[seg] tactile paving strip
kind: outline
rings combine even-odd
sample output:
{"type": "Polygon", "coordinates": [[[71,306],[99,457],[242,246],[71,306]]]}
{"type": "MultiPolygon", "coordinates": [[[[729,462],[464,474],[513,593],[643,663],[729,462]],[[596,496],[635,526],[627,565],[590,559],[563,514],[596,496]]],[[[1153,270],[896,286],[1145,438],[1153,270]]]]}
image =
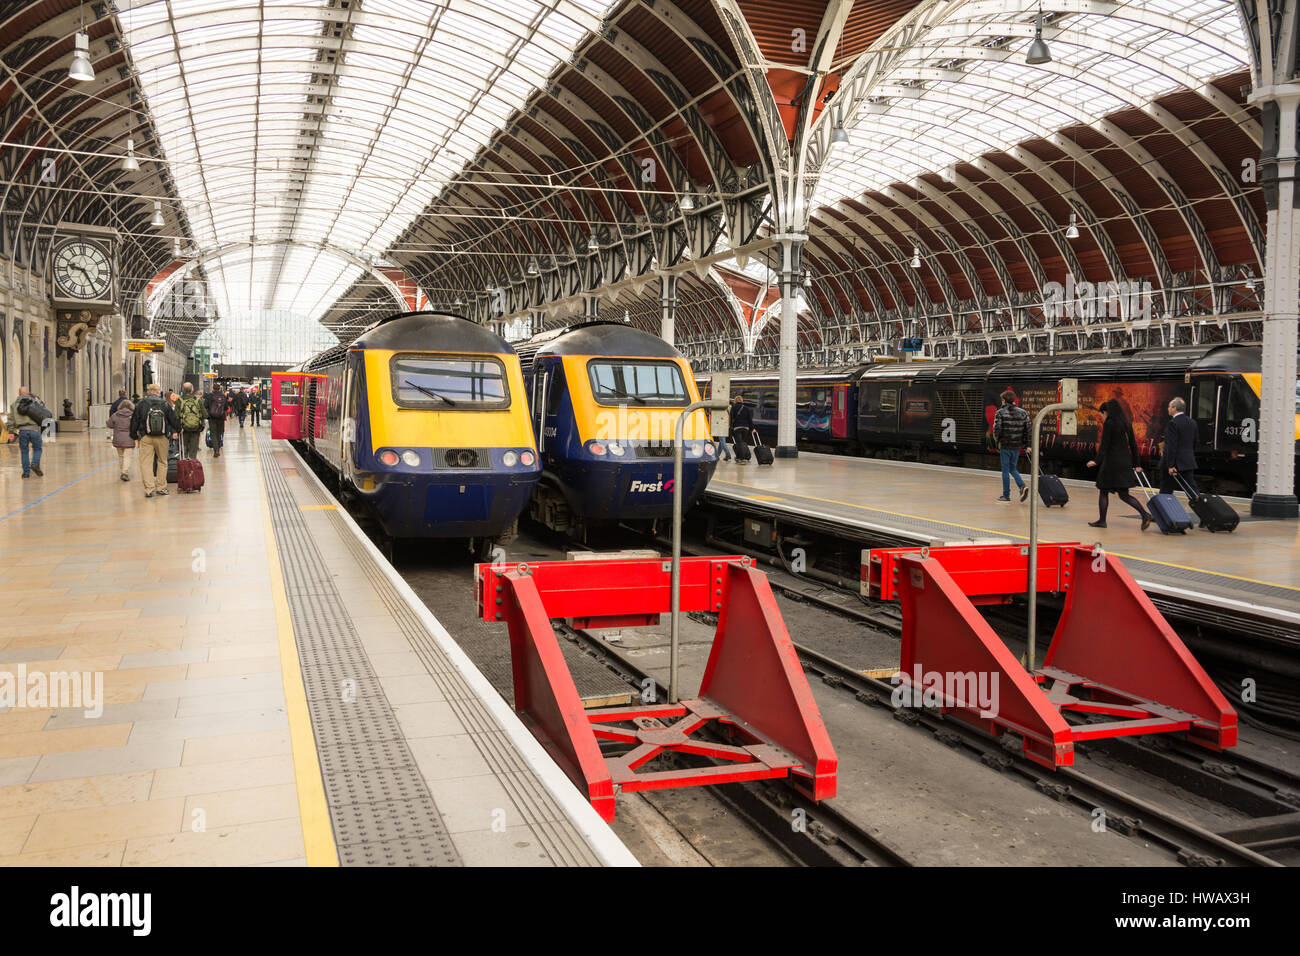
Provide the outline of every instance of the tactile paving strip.
{"type": "MultiPolygon", "coordinates": [[[[558,802],[529,766],[478,695],[458,671],[436,641],[337,511],[326,511],[325,516],[336,528],[344,545],[353,553],[367,578],[469,734],[480,755],[501,784],[526,825],[530,826],[541,848],[556,866],[600,866],[600,861],[558,802]]],[[[364,767],[379,757],[376,751],[364,749],[377,745],[363,744],[337,748],[354,754],[364,767]]],[[[316,504],[332,503],[315,482],[305,483],[316,504]]],[[[334,748],[321,748],[323,770],[328,756],[330,768],[336,768],[334,748]]],[[[353,777],[346,780],[354,789],[362,785],[353,777]]],[[[363,844],[369,847],[391,847],[391,843],[363,844]]],[[[331,779],[327,771],[327,791],[331,779]]]]}
{"type": "MultiPolygon", "coordinates": [[[[462,863],[367,657],[344,604],[310,535],[276,460],[271,442],[259,443],[274,531],[280,552],[287,599],[293,623],[312,726],[320,758],[323,781],[340,863],[345,866],[456,866],[462,863]]],[[[366,554],[362,564],[372,563],[366,554]]]]}

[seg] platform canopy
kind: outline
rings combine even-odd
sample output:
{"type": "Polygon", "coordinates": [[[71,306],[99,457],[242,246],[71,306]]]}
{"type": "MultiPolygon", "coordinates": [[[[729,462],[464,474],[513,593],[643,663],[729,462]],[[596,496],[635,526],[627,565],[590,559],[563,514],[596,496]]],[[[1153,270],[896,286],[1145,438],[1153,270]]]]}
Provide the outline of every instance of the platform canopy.
{"type": "Polygon", "coordinates": [[[123,237],[125,312],[187,344],[217,318],[259,311],[318,319],[345,340],[380,314],[418,301],[528,331],[598,314],[658,331],[667,300],[676,304],[676,343],[702,368],[773,367],[781,308],[760,307],[776,278],[775,237],[795,228],[804,236],[798,336],[812,362],[856,361],[922,333],[940,354],[1040,350],[1052,331],[1059,347],[1099,348],[1150,341],[1259,337],[1265,201],[1250,168],[1264,144],[1259,109],[1247,103],[1252,56],[1239,4],[1220,0],[973,0],[446,0],[121,0],[117,3],[20,0],[0,5],[3,213],[0,256],[41,276],[55,223],[71,220],[112,225],[123,237]],[[1156,327],[1049,328],[1041,314],[1042,287],[1069,274],[1080,281],[1148,283],[1156,327]],[[166,310],[164,276],[202,288],[202,310],[166,310]],[[84,29],[93,80],[68,76],[84,29]],[[1046,62],[1025,62],[1037,29],[1051,53],[1046,62]],[[837,125],[848,143],[830,145],[837,125]]]}

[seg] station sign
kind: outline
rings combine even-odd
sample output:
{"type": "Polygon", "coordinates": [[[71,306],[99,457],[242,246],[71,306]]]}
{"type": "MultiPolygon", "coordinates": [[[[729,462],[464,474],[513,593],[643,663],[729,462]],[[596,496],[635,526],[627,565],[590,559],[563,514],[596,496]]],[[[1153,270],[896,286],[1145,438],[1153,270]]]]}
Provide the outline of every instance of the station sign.
{"type": "Polygon", "coordinates": [[[127,345],[128,352],[141,352],[160,353],[165,351],[166,343],[161,340],[128,340],[127,345]]]}

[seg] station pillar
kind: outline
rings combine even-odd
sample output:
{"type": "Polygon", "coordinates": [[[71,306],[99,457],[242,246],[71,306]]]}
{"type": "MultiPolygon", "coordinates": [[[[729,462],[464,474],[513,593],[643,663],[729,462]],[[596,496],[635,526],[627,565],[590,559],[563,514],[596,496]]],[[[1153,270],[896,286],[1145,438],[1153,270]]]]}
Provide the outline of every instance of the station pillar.
{"type": "Polygon", "coordinates": [[[778,434],[775,455],[781,458],[794,458],[798,456],[797,445],[796,410],[798,323],[798,296],[801,285],[801,254],[806,235],[787,234],[776,237],[780,243],[781,265],[779,275],[781,298],[781,318],[779,348],[778,417],[778,434]]]}
{"type": "Polygon", "coordinates": [[[671,346],[675,341],[675,320],[677,305],[678,278],[677,274],[665,273],[660,276],[661,338],[671,346]]]}
{"type": "Polygon", "coordinates": [[[1267,220],[1264,271],[1262,374],[1257,483],[1250,514],[1266,518],[1297,518],[1300,514],[1295,491],[1297,322],[1300,317],[1300,200],[1297,177],[1300,148],[1300,81],[1257,89],[1250,99],[1259,104],[1265,131],[1259,178],[1267,206],[1267,220]]]}

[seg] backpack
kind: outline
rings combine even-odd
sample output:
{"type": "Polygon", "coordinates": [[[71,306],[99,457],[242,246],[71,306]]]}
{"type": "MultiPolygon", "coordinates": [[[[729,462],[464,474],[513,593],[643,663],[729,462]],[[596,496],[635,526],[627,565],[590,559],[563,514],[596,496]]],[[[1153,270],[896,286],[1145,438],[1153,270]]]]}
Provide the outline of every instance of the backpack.
{"type": "Polygon", "coordinates": [[[146,426],[147,434],[151,436],[160,436],[166,434],[166,422],[165,409],[160,399],[149,401],[146,416],[146,426]]]}
{"type": "Polygon", "coordinates": [[[226,413],[226,398],[224,394],[213,392],[207,396],[207,408],[210,418],[224,418],[226,413]]]}
{"type": "Polygon", "coordinates": [[[189,432],[200,431],[203,426],[203,418],[201,406],[197,396],[189,395],[181,398],[178,406],[180,422],[183,430],[189,432]]]}

